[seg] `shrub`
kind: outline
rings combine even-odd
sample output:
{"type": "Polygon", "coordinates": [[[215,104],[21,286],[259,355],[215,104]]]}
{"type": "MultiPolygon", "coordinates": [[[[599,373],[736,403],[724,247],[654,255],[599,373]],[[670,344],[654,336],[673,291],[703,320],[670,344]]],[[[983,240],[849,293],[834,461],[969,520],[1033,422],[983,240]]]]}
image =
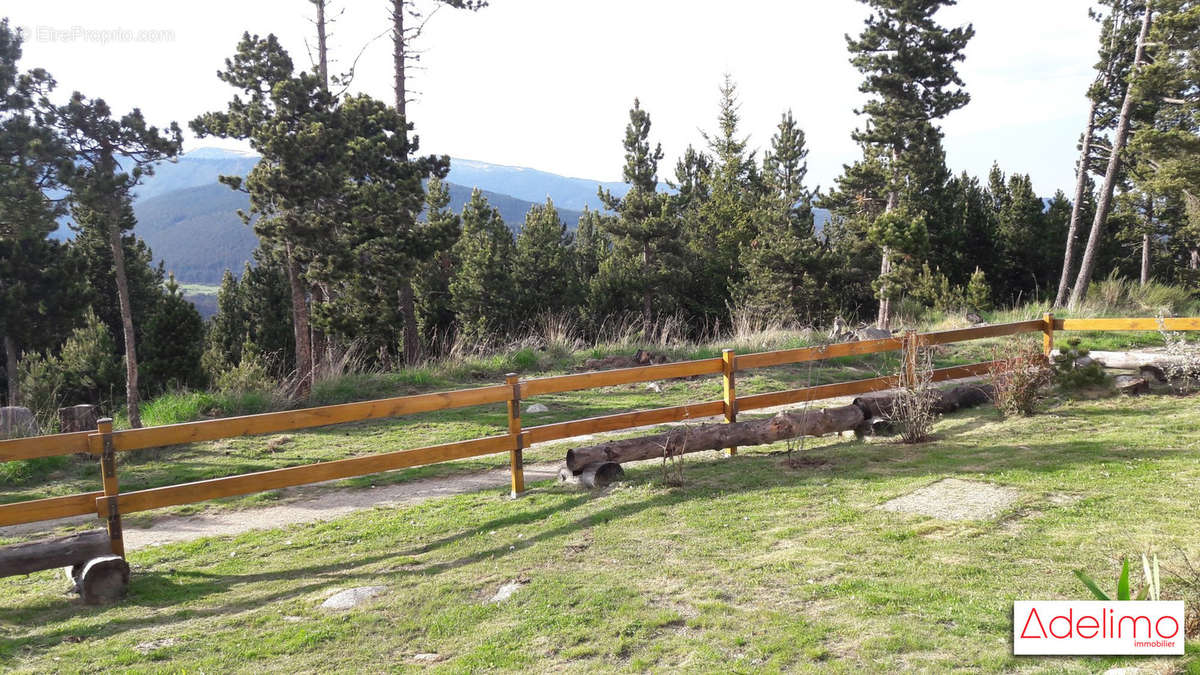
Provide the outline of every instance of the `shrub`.
{"type": "Polygon", "coordinates": [[[274,383],[268,373],[268,368],[265,360],[252,342],[246,341],[243,346],[241,359],[236,367],[228,368],[222,372],[216,374],[215,381],[217,390],[224,393],[258,391],[268,391],[274,388],[274,383]]]}
{"type": "Polygon", "coordinates": [[[983,312],[991,310],[993,306],[990,293],[990,287],[986,279],[984,272],[977,266],[968,282],[966,289],[966,304],[971,308],[979,312],[983,312]]]}
{"type": "Polygon", "coordinates": [[[1048,359],[1037,344],[1026,340],[1012,340],[996,348],[993,354],[994,363],[989,370],[994,388],[994,403],[1004,417],[1027,416],[1034,413],[1039,390],[1052,381],[1053,372],[1048,359]]]}
{"type": "Polygon", "coordinates": [[[889,419],[900,431],[901,438],[904,443],[913,444],[927,441],[931,436],[933,424],[936,418],[934,407],[937,400],[938,392],[932,381],[932,359],[930,350],[919,350],[915,356],[916,366],[910,376],[902,358],[898,377],[899,385],[894,403],[889,414],[889,419]]]}
{"type": "Polygon", "coordinates": [[[1068,391],[1107,386],[1109,382],[1109,378],[1099,363],[1089,360],[1083,361],[1090,354],[1088,350],[1080,346],[1081,342],[1079,338],[1072,338],[1066,341],[1066,346],[1060,349],[1059,354],[1053,357],[1054,379],[1057,385],[1062,389],[1068,391]]]}
{"type": "Polygon", "coordinates": [[[1167,347],[1166,351],[1169,358],[1164,361],[1164,373],[1176,393],[1185,393],[1200,387],[1200,346],[1187,342],[1183,334],[1165,331],[1161,317],[1159,323],[1159,331],[1162,336],[1167,347]]]}

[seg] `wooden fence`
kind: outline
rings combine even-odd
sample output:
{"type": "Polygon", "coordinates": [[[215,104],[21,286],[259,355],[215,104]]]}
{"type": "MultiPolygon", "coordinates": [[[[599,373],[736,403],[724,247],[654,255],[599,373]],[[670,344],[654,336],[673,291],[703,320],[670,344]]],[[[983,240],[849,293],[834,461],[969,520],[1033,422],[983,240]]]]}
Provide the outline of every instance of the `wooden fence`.
{"type": "MultiPolygon", "coordinates": [[[[468,389],[137,429],[114,431],[111,420],[101,420],[97,430],[0,441],[0,463],[84,452],[100,458],[103,488],[97,491],[0,505],[0,527],[96,513],[106,523],[113,554],[124,555],[120,518],[122,514],[492,454],[510,453],[512,495],[524,493],[522,451],[530,445],[574,436],[714,416],[735,422],[738,412],[888,389],[897,385],[895,375],[744,396],[736,395],[737,373],[757,368],[901,350],[914,355],[917,347],[1034,332],[1043,333],[1046,354],[1052,350],[1055,331],[1101,330],[1105,331],[1200,330],[1200,318],[1058,319],[1049,314],[1041,319],[872,340],[740,355],[726,349],[720,358],[522,380],[510,373],[504,384],[468,389]],[[282,432],[470,406],[507,403],[508,434],[127,492],[120,492],[116,453],[242,436],[282,432]],[[719,400],[609,415],[529,427],[521,426],[521,401],[533,396],[657,380],[707,375],[723,376],[723,398],[719,400]]],[[[943,381],[987,373],[992,361],[933,370],[933,381],[943,381]]]]}

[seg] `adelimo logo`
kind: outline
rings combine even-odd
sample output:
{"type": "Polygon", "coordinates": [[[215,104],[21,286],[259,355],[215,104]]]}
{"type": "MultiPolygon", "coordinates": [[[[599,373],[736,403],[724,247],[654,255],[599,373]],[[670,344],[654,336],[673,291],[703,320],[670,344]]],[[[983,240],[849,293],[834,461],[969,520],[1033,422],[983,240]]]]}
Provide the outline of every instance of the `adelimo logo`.
{"type": "Polygon", "coordinates": [[[1184,603],[1179,601],[1018,601],[1014,603],[1014,629],[1013,654],[1018,655],[1121,655],[1184,654],[1184,603]]]}

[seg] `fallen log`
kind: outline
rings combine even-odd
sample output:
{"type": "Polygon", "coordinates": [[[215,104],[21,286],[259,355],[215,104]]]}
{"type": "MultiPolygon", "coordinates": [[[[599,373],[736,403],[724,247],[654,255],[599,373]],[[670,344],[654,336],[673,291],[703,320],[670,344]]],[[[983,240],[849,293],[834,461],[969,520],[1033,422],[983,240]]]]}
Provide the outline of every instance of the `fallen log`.
{"type": "Polygon", "coordinates": [[[112,553],[112,547],[107,531],[98,529],[66,536],[9,545],[0,548],[0,577],[23,574],[61,567],[69,567],[112,553]]]}
{"type": "MultiPolygon", "coordinates": [[[[864,430],[883,426],[881,420],[888,420],[897,393],[893,390],[860,397],[849,405],[822,409],[782,412],[770,418],[734,423],[713,423],[678,427],[667,432],[648,436],[610,441],[600,444],[567,450],[566,470],[574,475],[581,474],[586,467],[600,463],[621,463],[729,447],[763,445],[801,436],[819,436],[836,432],[864,430]]],[[[939,390],[934,408],[939,412],[948,412],[980,404],[991,400],[991,385],[959,385],[947,390],[939,390]]]]}
{"type": "MultiPolygon", "coordinates": [[[[1089,351],[1088,356],[1083,358],[1099,363],[1106,368],[1116,370],[1132,370],[1150,372],[1157,378],[1164,372],[1170,372],[1173,366],[1185,366],[1189,361],[1188,357],[1180,354],[1172,354],[1150,351],[1089,351]]],[[[1057,349],[1051,355],[1059,355],[1057,349]]]]}

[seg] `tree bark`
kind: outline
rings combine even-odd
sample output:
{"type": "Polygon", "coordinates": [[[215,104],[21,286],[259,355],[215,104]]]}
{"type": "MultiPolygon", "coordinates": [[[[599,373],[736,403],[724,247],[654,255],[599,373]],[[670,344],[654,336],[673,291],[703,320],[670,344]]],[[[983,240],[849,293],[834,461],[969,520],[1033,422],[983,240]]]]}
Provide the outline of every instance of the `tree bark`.
{"type": "Polygon", "coordinates": [[[394,92],[394,104],[397,111],[407,119],[406,112],[406,48],[404,32],[404,13],[406,0],[392,0],[393,40],[394,92]]]}
{"type": "MultiPolygon", "coordinates": [[[[893,390],[863,396],[846,406],[802,411],[782,412],[771,418],[744,422],[707,424],[680,427],[661,434],[613,441],[569,450],[566,459],[566,470],[578,476],[588,467],[604,463],[620,463],[729,447],[763,445],[800,436],[818,436],[830,433],[862,429],[866,425],[891,415],[897,393],[893,390]]],[[[939,390],[933,405],[934,412],[943,413],[974,406],[991,400],[992,390],[989,385],[960,385],[946,390],[939,390]]]]}
{"type": "Polygon", "coordinates": [[[1149,197],[1147,201],[1146,210],[1146,230],[1142,236],[1142,248],[1140,278],[1140,285],[1145,286],[1149,282],[1150,272],[1150,254],[1151,234],[1154,224],[1154,205],[1153,198],[1149,197]]]}
{"type": "Polygon", "coordinates": [[[1088,181],[1091,147],[1095,130],[1098,100],[1089,97],[1091,101],[1088,116],[1088,121],[1083,138],[1078,170],[1076,188],[1065,246],[1064,261],[1059,284],[1054,303],[1054,307],[1061,307],[1067,300],[1069,289],[1069,279],[1074,257],[1074,248],[1082,213],[1082,208],[1088,181]]]}
{"type": "MultiPolygon", "coordinates": [[[[883,330],[890,330],[891,308],[891,301],[888,295],[888,289],[882,288],[883,296],[880,301],[877,318],[877,327],[883,330]]],[[[889,248],[884,245],[882,253],[880,278],[890,273],[891,261],[889,248]]],[[[898,200],[898,194],[892,189],[888,194],[885,213],[889,212],[896,208],[898,200]]],[[[893,148],[893,163],[898,162],[898,152],[893,148]]]]}
{"type": "Polygon", "coordinates": [[[6,356],[6,373],[8,388],[8,406],[22,406],[22,397],[20,386],[18,351],[15,341],[11,336],[6,334],[3,339],[6,356]]]}
{"type": "Polygon", "coordinates": [[[14,544],[0,548],[0,577],[31,573],[43,570],[72,566],[96,558],[111,554],[111,543],[107,532],[101,528],[71,535],[14,544]]]}
{"type": "Polygon", "coordinates": [[[126,371],[126,386],[128,417],[131,428],[141,428],[139,391],[138,386],[138,365],[130,295],[126,270],[121,229],[115,217],[113,222],[109,225],[109,242],[113,257],[115,278],[122,321],[126,371]]]}
{"type": "Polygon", "coordinates": [[[1190,256],[1189,269],[1193,270],[1200,269],[1200,249],[1194,248],[1190,250],[1190,256]]]}
{"type": "Polygon", "coordinates": [[[643,331],[648,340],[652,319],[652,307],[653,289],[649,281],[652,258],[649,242],[643,242],[643,305],[642,309],[643,317],[643,331]]]}
{"type": "Polygon", "coordinates": [[[1150,259],[1150,234],[1144,233],[1142,237],[1142,248],[1140,278],[1140,285],[1145,286],[1149,281],[1150,259]]]}
{"type": "Polygon", "coordinates": [[[411,282],[407,279],[403,279],[399,292],[400,309],[403,317],[403,345],[404,361],[407,366],[412,367],[419,363],[421,356],[419,332],[416,319],[415,298],[411,282]]]}
{"type": "Polygon", "coordinates": [[[1084,300],[1094,270],[1101,236],[1105,222],[1110,212],[1113,194],[1121,164],[1121,154],[1126,144],[1130,123],[1130,117],[1134,101],[1132,81],[1137,77],[1144,54],[1146,41],[1152,18],[1153,9],[1151,0],[1147,0],[1141,27],[1136,46],[1135,54],[1124,96],[1113,141],[1104,181],[1098,198],[1097,207],[1075,285],[1070,297],[1069,307],[1076,307],[1084,300]]]}
{"type": "Polygon", "coordinates": [[[286,243],[287,272],[291,293],[297,379],[296,396],[307,397],[311,392],[313,371],[312,370],[312,349],[310,339],[310,323],[307,300],[301,269],[291,242],[286,243]]]}
{"type": "Polygon", "coordinates": [[[804,435],[817,436],[829,433],[854,429],[866,419],[861,408],[852,404],[847,406],[798,412],[780,413],[769,419],[732,423],[720,423],[681,427],[662,434],[607,442],[602,444],[568,450],[565,466],[573,473],[580,473],[588,465],[606,462],[620,463],[715,449],[767,444],[804,435]]]}
{"type": "Polygon", "coordinates": [[[329,78],[328,73],[326,30],[325,0],[314,0],[317,10],[317,16],[316,23],[318,39],[318,72],[324,88],[328,89],[329,78]]]}

